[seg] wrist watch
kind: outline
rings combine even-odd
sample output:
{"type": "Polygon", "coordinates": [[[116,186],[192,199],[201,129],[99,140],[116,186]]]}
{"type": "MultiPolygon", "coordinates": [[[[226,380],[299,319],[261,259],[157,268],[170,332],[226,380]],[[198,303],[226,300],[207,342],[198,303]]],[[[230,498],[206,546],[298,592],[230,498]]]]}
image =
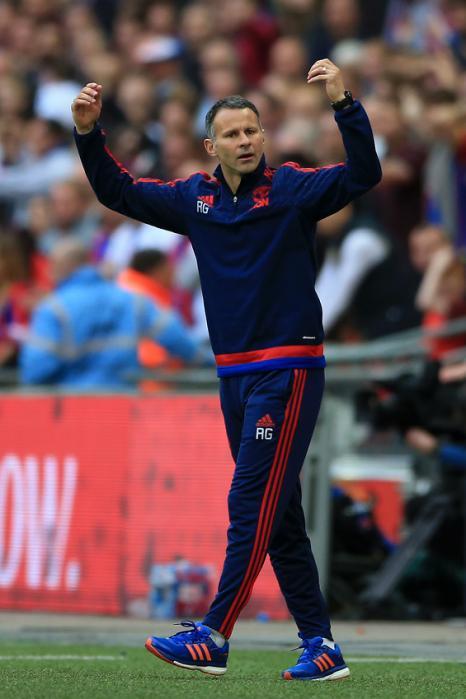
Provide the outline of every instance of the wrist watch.
{"type": "Polygon", "coordinates": [[[354,103],[354,100],[351,92],[345,89],[344,94],[344,98],[338,101],[332,102],[330,103],[332,108],[336,111],[340,111],[350,106],[354,103]]]}

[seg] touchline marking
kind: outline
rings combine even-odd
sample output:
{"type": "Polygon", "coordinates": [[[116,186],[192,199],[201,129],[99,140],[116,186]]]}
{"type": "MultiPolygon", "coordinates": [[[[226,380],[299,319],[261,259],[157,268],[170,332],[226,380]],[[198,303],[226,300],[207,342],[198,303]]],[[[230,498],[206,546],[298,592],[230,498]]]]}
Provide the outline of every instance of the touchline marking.
{"type": "MultiPolygon", "coordinates": [[[[43,661],[70,660],[95,661],[121,661],[127,659],[121,656],[93,655],[0,655],[0,661],[23,660],[43,661]]],[[[466,659],[436,658],[427,658],[417,657],[409,658],[355,657],[350,657],[346,659],[346,663],[402,663],[402,664],[431,662],[432,663],[455,663],[466,664],[466,659]]]]}
{"type": "Polygon", "coordinates": [[[72,660],[95,661],[95,660],[112,661],[125,660],[125,658],[121,656],[95,655],[94,656],[90,655],[0,655],[0,661],[15,660],[35,660],[39,661],[50,660],[72,660]]]}
{"type": "Polygon", "coordinates": [[[412,663],[427,663],[425,662],[434,663],[459,663],[466,664],[466,659],[438,658],[430,658],[414,657],[410,658],[402,657],[404,658],[376,657],[351,657],[346,659],[346,663],[401,663],[405,664],[412,663]]]}

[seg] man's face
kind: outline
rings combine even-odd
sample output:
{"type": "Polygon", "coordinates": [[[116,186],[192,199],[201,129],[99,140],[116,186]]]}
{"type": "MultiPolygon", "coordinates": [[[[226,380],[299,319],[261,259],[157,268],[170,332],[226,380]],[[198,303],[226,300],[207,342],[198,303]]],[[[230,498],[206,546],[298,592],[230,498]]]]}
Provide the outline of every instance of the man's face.
{"type": "Polygon", "coordinates": [[[409,248],[410,260],[415,269],[421,272],[425,272],[436,252],[447,244],[446,237],[441,228],[431,225],[412,231],[409,237],[409,248]]]}
{"type": "Polygon", "coordinates": [[[62,182],[54,185],[51,190],[50,197],[53,217],[57,226],[64,229],[68,229],[82,217],[86,213],[87,203],[82,193],[72,183],[62,182]]]}
{"type": "Polygon", "coordinates": [[[264,148],[264,135],[256,114],[250,108],[236,109],[229,109],[225,108],[219,110],[215,117],[213,124],[215,135],[213,139],[206,139],[204,143],[209,155],[214,155],[218,158],[223,169],[229,173],[241,176],[254,171],[257,167],[262,156],[264,148]]]}

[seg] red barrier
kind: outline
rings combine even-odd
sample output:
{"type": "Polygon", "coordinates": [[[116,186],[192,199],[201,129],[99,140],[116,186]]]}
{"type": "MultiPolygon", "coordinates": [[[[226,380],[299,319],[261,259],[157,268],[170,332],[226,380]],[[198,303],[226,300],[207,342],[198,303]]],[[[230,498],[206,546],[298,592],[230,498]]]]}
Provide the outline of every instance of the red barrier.
{"type": "MultiPolygon", "coordinates": [[[[146,610],[152,564],[169,564],[181,557],[196,565],[209,566],[214,572],[212,595],[221,569],[226,543],[227,514],[226,497],[233,470],[217,396],[71,397],[3,397],[0,406],[0,608],[119,614],[146,610]]],[[[287,613],[269,562],[260,576],[244,616],[265,612],[272,618],[285,618],[287,613]]]]}

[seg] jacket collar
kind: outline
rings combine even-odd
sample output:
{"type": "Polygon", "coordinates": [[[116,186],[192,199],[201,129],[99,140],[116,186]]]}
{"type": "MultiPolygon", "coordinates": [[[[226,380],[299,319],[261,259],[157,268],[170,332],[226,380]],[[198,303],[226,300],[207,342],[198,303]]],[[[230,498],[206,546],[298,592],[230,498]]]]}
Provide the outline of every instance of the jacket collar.
{"type": "Polygon", "coordinates": [[[105,280],[100,273],[95,268],[90,265],[84,265],[78,268],[67,277],[59,282],[56,286],[57,290],[67,286],[94,283],[97,281],[101,282],[105,280]]]}
{"type": "Polygon", "coordinates": [[[157,281],[148,277],[148,276],[129,268],[127,268],[120,273],[117,280],[118,284],[129,291],[138,292],[149,296],[165,307],[171,306],[171,294],[169,290],[157,281]]]}
{"type": "MultiPolygon", "coordinates": [[[[258,184],[262,178],[266,167],[265,155],[262,155],[261,159],[256,169],[252,172],[244,175],[241,179],[240,184],[236,193],[237,194],[252,190],[258,184]]],[[[213,173],[215,178],[216,178],[221,182],[223,186],[230,189],[224,177],[220,163],[213,173]]]]}

